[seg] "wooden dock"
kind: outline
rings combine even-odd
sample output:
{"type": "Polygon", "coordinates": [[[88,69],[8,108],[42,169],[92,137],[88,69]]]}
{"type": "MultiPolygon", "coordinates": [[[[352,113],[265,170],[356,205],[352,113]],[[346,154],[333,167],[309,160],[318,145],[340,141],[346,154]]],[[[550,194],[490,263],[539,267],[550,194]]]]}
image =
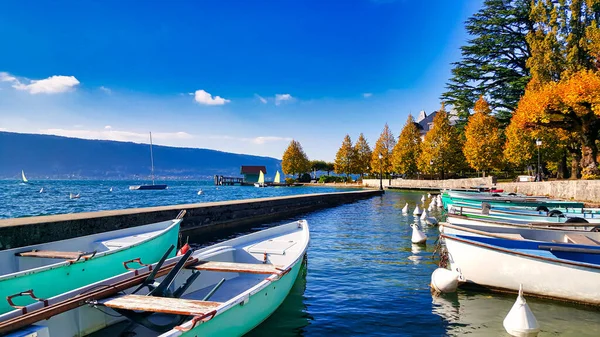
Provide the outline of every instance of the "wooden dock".
{"type": "Polygon", "coordinates": [[[214,178],[214,184],[218,186],[228,186],[241,185],[245,182],[243,177],[228,177],[219,175],[215,175],[214,178]]]}

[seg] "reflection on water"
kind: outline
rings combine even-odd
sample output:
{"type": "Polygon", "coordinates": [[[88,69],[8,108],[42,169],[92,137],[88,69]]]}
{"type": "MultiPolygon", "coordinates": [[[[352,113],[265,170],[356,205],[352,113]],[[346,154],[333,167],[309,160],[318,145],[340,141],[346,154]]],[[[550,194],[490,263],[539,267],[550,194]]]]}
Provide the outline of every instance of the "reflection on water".
{"type": "MultiPolygon", "coordinates": [[[[445,294],[439,297],[433,297],[432,304],[432,311],[448,322],[447,335],[452,336],[460,336],[468,334],[470,336],[480,336],[501,335],[505,331],[502,325],[503,320],[510,310],[516,299],[517,295],[466,292],[462,290],[454,294],[445,294]]],[[[540,336],[600,336],[600,313],[597,309],[529,297],[525,299],[536,317],[541,328],[540,336]]]]}

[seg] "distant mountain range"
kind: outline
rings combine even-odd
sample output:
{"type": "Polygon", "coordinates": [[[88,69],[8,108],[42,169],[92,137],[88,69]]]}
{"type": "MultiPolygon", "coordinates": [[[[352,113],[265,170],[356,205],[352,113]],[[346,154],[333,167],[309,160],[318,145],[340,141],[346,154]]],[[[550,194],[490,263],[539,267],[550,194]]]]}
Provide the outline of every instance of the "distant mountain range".
{"type": "MultiPolygon", "coordinates": [[[[22,169],[29,178],[87,178],[110,179],[147,179],[150,175],[150,152],[148,144],[99,140],[92,140],[46,135],[0,132],[0,178],[18,178],[22,169]]],[[[212,178],[215,174],[229,176],[240,176],[240,165],[265,165],[269,176],[281,167],[281,161],[275,158],[231,153],[206,149],[173,147],[153,145],[155,174],[159,178],[194,179],[212,178]]]]}

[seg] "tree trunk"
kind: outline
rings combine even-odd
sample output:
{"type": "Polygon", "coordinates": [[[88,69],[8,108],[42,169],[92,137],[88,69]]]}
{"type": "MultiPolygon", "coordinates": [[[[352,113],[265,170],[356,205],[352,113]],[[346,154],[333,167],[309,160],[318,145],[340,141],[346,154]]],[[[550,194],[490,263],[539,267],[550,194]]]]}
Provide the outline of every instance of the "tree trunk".
{"type": "Polygon", "coordinates": [[[567,162],[566,153],[564,153],[561,157],[557,166],[557,179],[565,179],[567,175],[567,162]]]}
{"type": "Polygon", "coordinates": [[[580,162],[582,170],[582,179],[595,179],[600,177],[600,171],[598,168],[597,159],[597,154],[598,150],[596,144],[596,139],[598,135],[598,128],[594,127],[596,123],[589,123],[584,126],[581,133],[582,145],[581,151],[582,153],[581,162],[580,162]]]}

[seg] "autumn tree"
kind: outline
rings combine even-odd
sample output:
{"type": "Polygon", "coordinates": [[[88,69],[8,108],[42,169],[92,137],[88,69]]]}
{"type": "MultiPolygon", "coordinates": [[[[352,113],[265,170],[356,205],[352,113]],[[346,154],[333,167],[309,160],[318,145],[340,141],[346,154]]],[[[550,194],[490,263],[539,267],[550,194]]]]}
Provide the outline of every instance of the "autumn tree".
{"type": "Polygon", "coordinates": [[[463,146],[463,153],[468,164],[474,169],[478,171],[482,171],[485,177],[485,171],[488,171],[499,166],[502,158],[502,142],[500,137],[498,121],[491,114],[491,110],[486,100],[481,96],[474,106],[474,114],[470,117],[465,129],[465,136],[466,140],[463,146]]]}
{"type": "Polygon", "coordinates": [[[359,137],[354,146],[355,160],[355,164],[353,168],[353,173],[360,175],[362,179],[363,175],[369,171],[369,165],[372,155],[372,151],[366,139],[362,133],[359,136],[359,137]]]}
{"type": "Polygon", "coordinates": [[[374,150],[372,151],[371,160],[371,166],[372,172],[376,172],[389,173],[393,172],[392,159],[392,152],[395,145],[396,141],[387,123],[386,123],[382,132],[379,138],[376,142],[374,150]],[[379,155],[383,156],[379,159],[379,155]]]}
{"type": "Polygon", "coordinates": [[[355,153],[353,145],[350,136],[347,134],[344,138],[341,146],[337,152],[334,164],[335,169],[335,173],[340,174],[346,174],[347,178],[353,171],[354,164],[355,158],[355,153]]]}
{"type": "Polygon", "coordinates": [[[453,171],[455,172],[460,170],[464,167],[465,163],[464,157],[462,153],[462,142],[457,129],[450,124],[449,118],[443,103],[441,108],[434,117],[432,128],[427,132],[421,145],[421,154],[418,161],[418,167],[421,172],[430,174],[439,173],[442,180],[444,179],[445,173],[453,171]]]}
{"type": "Polygon", "coordinates": [[[301,144],[298,141],[292,140],[283,155],[281,166],[284,174],[288,174],[293,175],[298,174],[298,178],[301,174],[310,171],[310,163],[307,156],[302,148],[301,144]]]}
{"type": "Polygon", "coordinates": [[[485,0],[481,9],[466,21],[465,27],[471,38],[461,49],[462,58],[459,62],[453,63],[452,76],[447,85],[447,91],[442,94],[442,100],[453,105],[462,120],[466,120],[475,102],[481,95],[486,94],[492,109],[496,112],[503,125],[507,123],[520,98],[523,94],[530,75],[526,62],[531,55],[526,38],[527,34],[533,30],[533,22],[530,17],[531,0],[485,0]]]}
{"type": "Polygon", "coordinates": [[[413,117],[409,114],[408,118],[399,136],[398,141],[393,150],[392,162],[395,173],[396,172],[410,175],[418,173],[418,159],[421,153],[421,137],[420,132],[416,125],[413,117]]]}
{"type": "Polygon", "coordinates": [[[568,135],[573,135],[581,148],[580,164],[583,178],[595,178],[600,176],[596,157],[598,152],[596,143],[600,129],[600,77],[598,73],[598,66],[600,58],[600,30],[596,20],[600,14],[598,1],[571,1],[567,4],[563,1],[556,2],[536,0],[532,9],[531,16],[535,21],[535,29],[527,35],[527,40],[531,50],[531,57],[526,61],[531,70],[532,78],[523,97],[520,101],[511,121],[518,128],[537,129],[541,128],[562,130],[568,135]]]}

